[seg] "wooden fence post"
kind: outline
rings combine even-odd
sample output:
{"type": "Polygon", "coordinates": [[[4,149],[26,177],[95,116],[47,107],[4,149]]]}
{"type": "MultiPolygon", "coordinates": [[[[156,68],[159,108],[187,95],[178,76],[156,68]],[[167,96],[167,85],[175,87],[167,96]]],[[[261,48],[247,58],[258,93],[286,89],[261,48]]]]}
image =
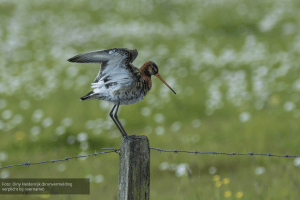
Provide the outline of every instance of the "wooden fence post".
{"type": "Polygon", "coordinates": [[[119,200],[149,200],[150,192],[150,154],[149,141],[146,135],[137,136],[135,135],[130,135],[128,139],[122,139],[121,149],[120,153],[119,176],[119,200]]]}

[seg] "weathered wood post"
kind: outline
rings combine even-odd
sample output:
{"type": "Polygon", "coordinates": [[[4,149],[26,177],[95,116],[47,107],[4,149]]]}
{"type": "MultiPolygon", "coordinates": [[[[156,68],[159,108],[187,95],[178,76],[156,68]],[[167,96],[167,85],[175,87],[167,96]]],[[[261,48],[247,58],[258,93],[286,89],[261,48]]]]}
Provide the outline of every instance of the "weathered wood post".
{"type": "Polygon", "coordinates": [[[146,135],[137,136],[135,135],[130,135],[128,139],[122,139],[121,149],[120,153],[119,176],[119,200],[149,200],[150,192],[150,154],[149,141],[146,135]]]}

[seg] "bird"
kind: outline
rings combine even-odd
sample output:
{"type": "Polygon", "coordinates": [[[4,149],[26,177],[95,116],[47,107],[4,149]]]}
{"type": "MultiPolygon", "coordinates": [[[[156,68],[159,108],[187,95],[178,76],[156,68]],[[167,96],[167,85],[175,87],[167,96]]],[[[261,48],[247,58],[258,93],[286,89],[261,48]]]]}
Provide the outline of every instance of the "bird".
{"type": "Polygon", "coordinates": [[[102,100],[110,102],[114,104],[109,114],[115,124],[124,138],[128,139],[128,135],[119,120],[117,115],[120,105],[128,105],[136,103],[142,100],[150,90],[152,86],[151,76],[153,75],[160,79],[175,95],[176,93],[163,79],[158,72],[158,67],[154,62],[150,61],[144,63],[139,69],[132,64],[138,55],[138,51],[136,49],[130,50],[126,48],[110,48],[112,49],[99,50],[86,53],[80,54],[68,59],[69,62],[82,63],[102,63],[99,72],[91,86],[93,90],[79,99],[82,101],[89,100],[102,100]]]}

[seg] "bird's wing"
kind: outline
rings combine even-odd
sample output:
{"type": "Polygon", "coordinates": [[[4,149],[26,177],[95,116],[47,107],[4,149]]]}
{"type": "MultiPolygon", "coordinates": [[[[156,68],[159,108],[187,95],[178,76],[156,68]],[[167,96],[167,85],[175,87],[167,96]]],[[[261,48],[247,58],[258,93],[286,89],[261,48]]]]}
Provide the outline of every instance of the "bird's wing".
{"type": "Polygon", "coordinates": [[[86,63],[101,63],[101,67],[99,72],[97,76],[94,81],[94,83],[98,83],[105,84],[107,87],[111,85],[122,83],[126,85],[126,83],[129,84],[132,80],[133,71],[137,69],[131,64],[134,61],[138,54],[137,49],[131,50],[124,48],[114,48],[112,49],[96,51],[78,55],[68,59],[69,62],[86,63]]]}
{"type": "Polygon", "coordinates": [[[111,60],[111,59],[115,59],[119,60],[119,59],[123,60],[127,60],[132,63],[136,58],[138,54],[138,52],[136,49],[132,50],[131,50],[124,48],[112,48],[114,49],[100,50],[77,55],[67,60],[70,62],[85,63],[100,63],[111,60]]]}

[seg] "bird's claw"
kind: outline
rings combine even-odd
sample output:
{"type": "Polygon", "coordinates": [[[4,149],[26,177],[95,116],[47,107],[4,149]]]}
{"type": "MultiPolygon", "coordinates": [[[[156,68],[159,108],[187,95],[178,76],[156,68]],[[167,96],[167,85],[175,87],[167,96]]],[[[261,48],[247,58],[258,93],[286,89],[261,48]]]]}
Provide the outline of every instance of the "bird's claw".
{"type": "Polygon", "coordinates": [[[130,137],[126,134],[127,135],[123,135],[123,138],[130,141],[131,142],[135,140],[131,137],[130,137]]]}

